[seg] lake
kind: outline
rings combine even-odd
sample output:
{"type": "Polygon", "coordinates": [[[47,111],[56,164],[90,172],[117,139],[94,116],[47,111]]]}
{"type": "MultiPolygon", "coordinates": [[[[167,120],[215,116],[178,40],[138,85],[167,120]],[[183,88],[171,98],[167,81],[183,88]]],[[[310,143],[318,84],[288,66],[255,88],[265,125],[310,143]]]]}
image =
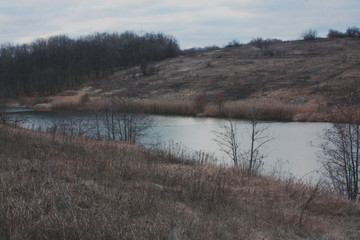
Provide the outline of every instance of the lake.
{"type": "MultiPolygon", "coordinates": [[[[270,136],[274,139],[262,147],[261,153],[265,155],[263,170],[267,175],[272,173],[286,177],[293,176],[299,179],[310,180],[317,180],[320,176],[321,166],[318,160],[319,149],[317,147],[321,142],[320,136],[324,129],[330,127],[331,123],[275,122],[261,122],[258,127],[268,127],[266,134],[270,136]]],[[[148,133],[147,137],[141,141],[144,146],[166,144],[170,142],[181,143],[181,146],[189,151],[202,151],[213,154],[218,160],[218,164],[232,165],[230,158],[220,150],[218,145],[214,140],[215,136],[214,132],[222,131],[222,126],[229,123],[226,119],[206,118],[175,116],[168,116],[150,115],[155,124],[148,133]]],[[[10,115],[14,118],[23,120],[22,125],[27,128],[39,129],[39,127],[43,130],[51,126],[54,121],[67,121],[69,114],[75,115],[72,113],[68,113],[48,111],[34,111],[26,109],[10,109],[10,115]]],[[[234,120],[238,128],[238,138],[240,145],[240,152],[244,152],[250,149],[250,127],[247,121],[241,120],[234,120]]],[[[94,120],[94,115],[90,113],[75,113],[76,117],[74,121],[78,123],[80,129],[82,123],[87,123],[94,120]],[[79,120],[86,119],[86,121],[79,120]]],[[[86,135],[92,135],[92,133],[86,135]]]]}

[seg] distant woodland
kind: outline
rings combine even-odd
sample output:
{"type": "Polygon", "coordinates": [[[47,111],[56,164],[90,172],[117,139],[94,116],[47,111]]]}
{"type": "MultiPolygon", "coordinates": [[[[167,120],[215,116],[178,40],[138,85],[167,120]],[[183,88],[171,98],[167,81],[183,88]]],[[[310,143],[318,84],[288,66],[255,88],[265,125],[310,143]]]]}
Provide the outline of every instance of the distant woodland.
{"type": "Polygon", "coordinates": [[[76,39],[72,39],[65,35],[54,36],[47,39],[38,39],[29,44],[16,45],[10,44],[2,44],[0,48],[0,84],[2,93],[6,93],[6,97],[12,97],[36,95],[41,96],[50,95],[78,85],[91,78],[97,79],[114,72],[120,69],[177,56],[180,52],[179,45],[174,37],[160,33],[148,33],[140,36],[132,32],[125,32],[123,33],[97,33],[81,37],[76,39]]]}

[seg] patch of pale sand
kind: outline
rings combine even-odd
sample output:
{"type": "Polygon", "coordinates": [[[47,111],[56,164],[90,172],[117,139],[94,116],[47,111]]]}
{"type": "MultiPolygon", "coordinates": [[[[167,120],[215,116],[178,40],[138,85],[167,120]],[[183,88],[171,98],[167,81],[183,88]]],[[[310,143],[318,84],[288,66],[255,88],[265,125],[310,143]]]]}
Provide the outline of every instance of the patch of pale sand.
{"type": "Polygon", "coordinates": [[[52,104],[50,103],[39,103],[41,104],[36,104],[34,107],[34,109],[43,110],[50,110],[52,108],[52,104]]]}
{"type": "Polygon", "coordinates": [[[101,91],[103,90],[101,89],[95,89],[91,92],[95,94],[100,92],[101,91]]]}
{"type": "Polygon", "coordinates": [[[82,95],[87,94],[94,92],[93,88],[91,86],[87,86],[82,88],[78,91],[78,95],[82,95]]]}
{"type": "Polygon", "coordinates": [[[116,89],[111,91],[107,91],[103,93],[99,94],[102,96],[109,96],[118,94],[127,90],[124,88],[120,88],[122,89],[116,89]]]}
{"type": "Polygon", "coordinates": [[[78,91],[74,90],[66,90],[58,94],[58,96],[73,96],[78,94],[78,91]]]}
{"type": "Polygon", "coordinates": [[[84,94],[77,94],[79,95],[69,96],[55,96],[47,99],[51,100],[47,103],[40,103],[35,105],[34,107],[35,109],[48,110],[54,108],[54,107],[67,106],[80,103],[82,98],[84,94]]]}

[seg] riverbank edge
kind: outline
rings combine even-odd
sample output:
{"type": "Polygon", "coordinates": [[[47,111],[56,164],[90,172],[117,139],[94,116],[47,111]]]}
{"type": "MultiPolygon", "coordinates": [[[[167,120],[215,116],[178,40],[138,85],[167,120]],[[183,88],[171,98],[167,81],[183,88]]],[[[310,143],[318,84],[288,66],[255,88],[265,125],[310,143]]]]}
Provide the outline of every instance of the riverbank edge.
{"type": "Polygon", "coordinates": [[[78,96],[45,97],[39,98],[29,97],[20,99],[10,100],[8,105],[14,107],[23,107],[41,111],[56,110],[79,111],[100,111],[111,108],[115,104],[121,103],[125,109],[130,109],[134,112],[158,115],[170,115],[200,117],[224,118],[235,119],[247,119],[255,113],[259,118],[259,120],[268,121],[293,122],[338,122],[342,118],[336,114],[336,107],[323,106],[318,104],[301,104],[285,103],[274,101],[268,101],[249,99],[234,101],[210,102],[197,100],[197,101],[171,101],[144,99],[120,98],[122,99],[107,97],[108,98],[90,97],[85,94],[78,96]]]}

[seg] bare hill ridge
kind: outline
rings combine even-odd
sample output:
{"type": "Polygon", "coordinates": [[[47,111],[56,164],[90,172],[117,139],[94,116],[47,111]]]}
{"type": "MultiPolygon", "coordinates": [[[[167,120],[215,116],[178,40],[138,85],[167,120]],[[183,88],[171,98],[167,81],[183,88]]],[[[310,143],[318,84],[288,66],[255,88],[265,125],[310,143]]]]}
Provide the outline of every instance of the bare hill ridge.
{"type": "Polygon", "coordinates": [[[311,102],[333,104],[346,97],[349,91],[360,91],[359,81],[360,69],[360,41],[352,39],[331,40],[327,40],[282,42],[272,45],[270,55],[266,56],[257,48],[248,45],[204,52],[200,52],[179,57],[146,66],[149,75],[143,74],[140,67],[125,71],[120,71],[95,85],[90,85],[95,89],[101,89],[102,93],[109,92],[128,97],[173,100],[191,100],[202,94],[212,94],[221,93],[226,100],[236,100],[250,98],[279,100],[285,102],[304,103],[311,102]]]}

